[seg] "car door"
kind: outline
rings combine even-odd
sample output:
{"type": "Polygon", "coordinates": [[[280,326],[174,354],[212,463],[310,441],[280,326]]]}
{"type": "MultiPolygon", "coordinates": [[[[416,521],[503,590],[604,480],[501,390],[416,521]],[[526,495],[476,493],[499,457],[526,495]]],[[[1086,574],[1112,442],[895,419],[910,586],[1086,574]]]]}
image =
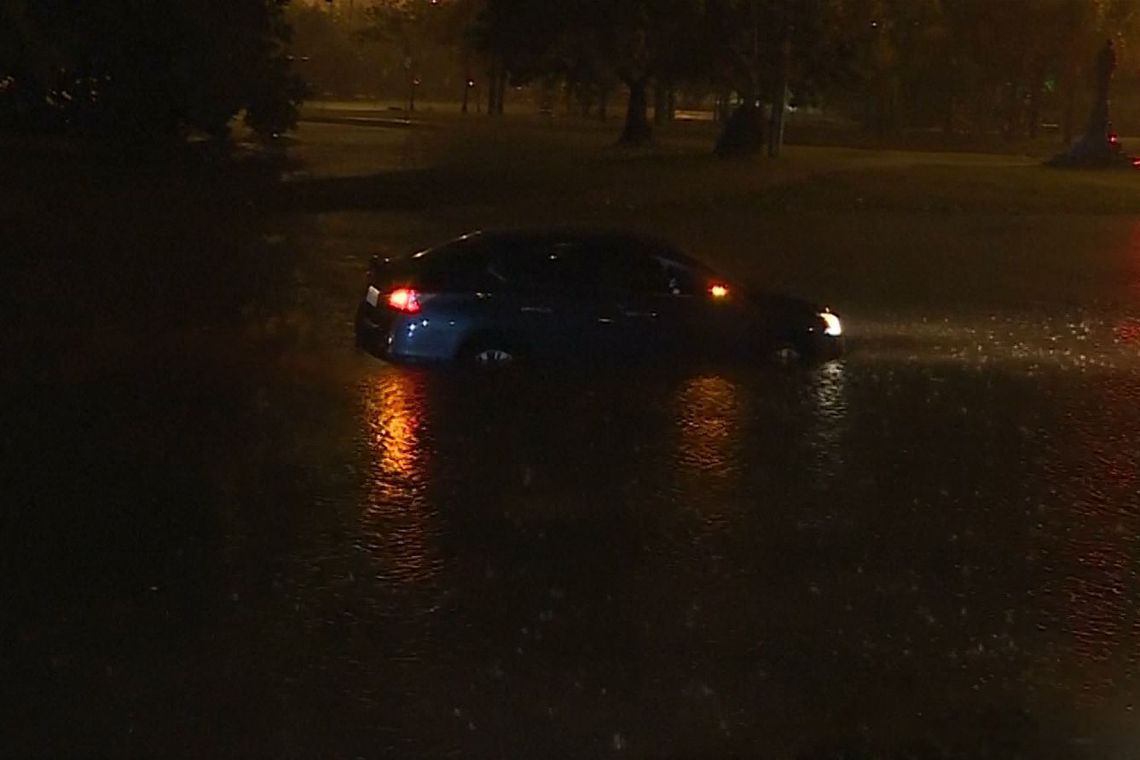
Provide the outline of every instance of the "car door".
{"type": "Polygon", "coordinates": [[[487,271],[497,280],[496,294],[498,318],[504,329],[522,337],[529,349],[538,355],[549,358],[573,358],[595,350],[599,342],[597,333],[605,324],[599,320],[600,311],[595,278],[578,245],[572,240],[542,237],[518,241],[492,255],[487,271]]]}
{"type": "Polygon", "coordinates": [[[661,326],[669,335],[668,346],[671,350],[697,356],[721,356],[738,352],[743,349],[747,325],[741,306],[742,292],[710,270],[685,258],[676,256],[668,252],[655,252],[653,256],[661,268],[664,286],[656,295],[662,314],[661,326]]]}
{"type": "Polygon", "coordinates": [[[618,312],[623,321],[624,338],[636,352],[672,356],[701,356],[719,353],[734,341],[739,324],[728,287],[709,270],[660,247],[636,241],[626,245],[612,257],[611,279],[617,298],[618,312]]]}

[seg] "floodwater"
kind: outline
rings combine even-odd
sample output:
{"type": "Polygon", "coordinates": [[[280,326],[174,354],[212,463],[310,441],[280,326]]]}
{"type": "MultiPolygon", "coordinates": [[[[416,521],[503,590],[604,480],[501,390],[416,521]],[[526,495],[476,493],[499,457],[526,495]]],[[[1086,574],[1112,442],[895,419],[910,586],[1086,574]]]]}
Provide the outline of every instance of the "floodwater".
{"type": "Polygon", "coordinates": [[[1140,260],[1128,220],[1085,222],[1118,242],[1087,281],[1058,283],[1055,303],[1033,293],[978,303],[880,298],[881,282],[844,291],[831,278],[802,277],[849,299],[850,353],[839,362],[788,371],[742,367],[559,369],[489,375],[392,367],[351,351],[347,324],[362,262],[370,252],[419,244],[440,221],[407,214],[329,214],[282,222],[283,233],[324,264],[298,277],[307,315],[294,346],[267,366],[226,356],[207,363],[174,351],[156,353],[153,363],[28,391],[5,406],[6,514],[4,661],[10,700],[1,725],[1,754],[386,757],[1132,758],[1140,751],[1140,576],[1140,306],[1139,279],[1112,277],[1140,260]]]}

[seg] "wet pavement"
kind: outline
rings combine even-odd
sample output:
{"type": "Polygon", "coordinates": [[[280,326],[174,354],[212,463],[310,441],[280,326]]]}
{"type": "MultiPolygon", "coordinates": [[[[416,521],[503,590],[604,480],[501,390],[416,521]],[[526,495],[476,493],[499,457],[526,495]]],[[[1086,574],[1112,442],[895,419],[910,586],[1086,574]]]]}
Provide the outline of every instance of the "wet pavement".
{"type": "MultiPolygon", "coordinates": [[[[851,282],[777,261],[764,266],[848,303],[851,352],[841,361],[790,371],[744,367],[535,369],[492,376],[392,367],[351,351],[347,324],[361,264],[369,252],[410,247],[483,213],[475,210],[433,216],[406,213],[320,213],[280,220],[278,232],[310,257],[295,277],[303,308],[290,349],[265,362],[160,350],[141,363],[12,394],[4,409],[6,470],[4,665],[15,707],[4,714],[2,754],[386,757],[1132,758],[1140,751],[1140,614],[1140,310],[1130,301],[1140,280],[1117,277],[1136,261],[1131,219],[1077,220],[1091,239],[1117,241],[1078,284],[1035,273],[1029,286],[993,287],[973,299],[949,287],[938,298],[882,295],[883,282],[851,282]]],[[[1007,235],[1011,257],[1042,232],[1007,235]]]]}

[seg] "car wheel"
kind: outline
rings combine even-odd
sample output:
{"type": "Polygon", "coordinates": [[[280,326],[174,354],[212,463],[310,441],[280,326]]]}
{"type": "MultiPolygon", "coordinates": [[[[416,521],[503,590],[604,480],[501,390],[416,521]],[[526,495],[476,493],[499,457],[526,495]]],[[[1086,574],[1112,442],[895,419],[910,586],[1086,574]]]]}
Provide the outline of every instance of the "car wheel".
{"type": "Polygon", "coordinates": [[[461,360],[464,365],[482,369],[504,368],[518,365],[524,357],[522,353],[511,341],[496,339],[480,339],[469,344],[461,353],[461,360]]]}
{"type": "Polygon", "coordinates": [[[769,359],[775,366],[789,368],[803,364],[807,360],[808,355],[799,344],[791,340],[779,341],[771,347],[768,353],[769,359]]]}

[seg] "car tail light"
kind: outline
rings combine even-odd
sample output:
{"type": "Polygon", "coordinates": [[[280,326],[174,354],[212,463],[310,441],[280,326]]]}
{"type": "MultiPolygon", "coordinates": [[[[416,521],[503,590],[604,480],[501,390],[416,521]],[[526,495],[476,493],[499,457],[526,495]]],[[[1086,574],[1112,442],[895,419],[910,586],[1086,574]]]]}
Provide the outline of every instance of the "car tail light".
{"type": "Polygon", "coordinates": [[[729,289],[725,284],[715,283],[709,286],[708,291],[710,295],[715,299],[725,299],[729,294],[729,289]]]}
{"type": "Polygon", "coordinates": [[[415,313],[419,312],[421,308],[420,297],[416,290],[407,288],[400,288],[391,292],[388,296],[387,302],[389,307],[405,313],[415,313]]]}

